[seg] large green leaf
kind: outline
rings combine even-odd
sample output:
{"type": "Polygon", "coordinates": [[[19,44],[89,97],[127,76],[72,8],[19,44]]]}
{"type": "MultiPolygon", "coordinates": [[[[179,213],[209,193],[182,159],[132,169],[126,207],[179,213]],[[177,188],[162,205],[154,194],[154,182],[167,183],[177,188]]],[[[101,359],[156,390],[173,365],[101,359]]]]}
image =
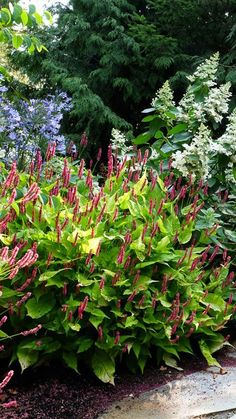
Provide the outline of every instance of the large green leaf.
{"type": "Polygon", "coordinates": [[[79,343],[79,348],[77,352],[77,353],[81,353],[86,351],[92,346],[94,341],[92,340],[94,339],[83,337],[82,336],[79,340],[80,344],[79,343]]]}
{"type": "Polygon", "coordinates": [[[216,311],[218,311],[220,312],[224,310],[225,306],[225,302],[223,298],[216,294],[210,293],[202,299],[201,303],[207,306],[210,305],[210,308],[216,311]]]}
{"type": "Polygon", "coordinates": [[[21,348],[18,348],[17,353],[17,357],[19,361],[21,368],[22,373],[26,368],[27,368],[35,364],[38,360],[38,356],[39,356],[38,352],[21,348]]]}
{"type": "Polygon", "coordinates": [[[93,356],[92,361],[92,367],[95,374],[99,379],[105,383],[109,383],[114,385],[115,361],[105,352],[100,350],[96,350],[93,356]]]}
{"type": "Polygon", "coordinates": [[[178,370],[180,371],[184,370],[182,368],[178,367],[176,359],[167,352],[166,351],[163,355],[163,359],[166,365],[173,368],[178,370]]]}
{"type": "Polygon", "coordinates": [[[68,367],[71,368],[77,372],[78,372],[77,365],[77,357],[75,353],[71,352],[66,352],[64,351],[62,355],[63,359],[68,367]]]}
{"type": "Polygon", "coordinates": [[[221,367],[221,366],[216,359],[212,356],[211,351],[204,339],[201,339],[199,343],[199,346],[201,351],[207,362],[209,366],[214,366],[221,367]]]}
{"type": "Polygon", "coordinates": [[[26,307],[28,315],[32,318],[34,319],[38,319],[50,312],[54,307],[56,303],[56,301],[54,297],[50,294],[47,294],[40,297],[38,301],[34,298],[32,298],[26,303],[26,307]]]}
{"type": "Polygon", "coordinates": [[[55,276],[59,273],[63,271],[68,270],[68,268],[64,268],[54,271],[47,271],[40,275],[39,280],[40,281],[47,281],[55,276]]]}

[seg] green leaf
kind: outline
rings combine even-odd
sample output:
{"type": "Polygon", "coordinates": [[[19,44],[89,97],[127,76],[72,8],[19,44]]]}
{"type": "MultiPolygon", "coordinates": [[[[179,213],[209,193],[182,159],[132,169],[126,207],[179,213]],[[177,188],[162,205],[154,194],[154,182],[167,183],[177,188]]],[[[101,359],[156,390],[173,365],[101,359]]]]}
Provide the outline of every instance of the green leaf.
{"type": "Polygon", "coordinates": [[[51,25],[53,21],[51,13],[49,11],[45,11],[44,14],[47,19],[48,20],[51,25]]]}
{"type": "Polygon", "coordinates": [[[34,16],[36,21],[38,25],[41,25],[43,22],[42,16],[38,13],[36,12],[32,14],[34,15],[32,16],[34,16]]]}
{"type": "Polygon", "coordinates": [[[82,338],[81,339],[81,343],[79,344],[79,348],[77,352],[78,353],[82,353],[86,351],[92,346],[94,342],[93,340],[89,338],[84,337],[82,338]]]}
{"type": "Polygon", "coordinates": [[[224,232],[227,237],[232,241],[236,243],[236,232],[231,230],[225,229],[224,232]]]}
{"type": "Polygon", "coordinates": [[[10,11],[6,8],[1,8],[0,10],[1,20],[6,26],[10,24],[12,19],[12,17],[10,11]]]}
{"type": "Polygon", "coordinates": [[[187,124],[179,124],[177,125],[168,132],[168,135],[172,135],[185,131],[187,128],[187,124]]]}
{"type": "Polygon", "coordinates": [[[24,9],[21,14],[21,20],[24,26],[26,26],[28,22],[28,15],[26,11],[24,9]]]}
{"type": "Polygon", "coordinates": [[[160,240],[155,248],[155,249],[158,253],[159,251],[161,252],[166,249],[170,242],[170,240],[168,236],[163,237],[161,240],[160,240]]]}
{"type": "Polygon", "coordinates": [[[62,357],[68,367],[78,372],[77,365],[77,357],[75,353],[71,352],[63,352],[62,357]]]}
{"type": "Polygon", "coordinates": [[[138,361],[138,364],[142,373],[143,374],[145,366],[147,362],[147,357],[139,357],[137,363],[138,361]]]}
{"type": "Polygon", "coordinates": [[[91,252],[92,254],[96,254],[98,248],[100,244],[102,238],[101,237],[98,237],[87,240],[88,241],[84,240],[82,243],[82,251],[85,253],[89,254],[91,252]]]}
{"type": "Polygon", "coordinates": [[[140,354],[141,348],[141,347],[140,343],[136,342],[135,342],[132,347],[133,350],[137,359],[138,359],[140,354]]]}
{"type": "Polygon", "coordinates": [[[200,302],[205,305],[207,305],[206,306],[210,304],[211,309],[221,312],[224,310],[225,306],[225,302],[223,298],[216,294],[210,293],[200,302]]]}
{"type": "Polygon", "coordinates": [[[14,35],[12,38],[12,44],[15,49],[16,49],[20,48],[23,42],[23,40],[21,36],[19,35],[14,35]]]}
{"type": "Polygon", "coordinates": [[[10,337],[6,334],[6,333],[1,330],[0,331],[0,338],[5,338],[6,339],[10,337]]]}
{"type": "Polygon", "coordinates": [[[81,325],[77,323],[76,324],[70,323],[68,323],[68,325],[71,330],[79,332],[81,329],[81,325]]]}
{"type": "Polygon", "coordinates": [[[191,221],[184,229],[184,230],[181,229],[179,233],[178,239],[179,243],[184,244],[188,243],[190,240],[192,236],[193,228],[193,224],[191,221]]]}
{"type": "Polygon", "coordinates": [[[92,361],[92,367],[95,374],[99,379],[105,383],[109,383],[114,385],[114,381],[115,365],[114,360],[105,352],[100,350],[96,350],[93,356],[92,361]]]}
{"type": "Polygon", "coordinates": [[[38,360],[39,355],[38,352],[21,348],[18,348],[17,353],[17,357],[19,361],[21,368],[21,372],[22,372],[27,368],[35,364],[38,360]]]}
{"type": "Polygon", "coordinates": [[[102,322],[104,318],[105,317],[99,317],[93,316],[91,315],[89,319],[90,323],[97,329],[98,327],[102,322]]]}
{"type": "Polygon", "coordinates": [[[138,145],[142,145],[147,144],[147,143],[151,138],[151,136],[149,132],[144,132],[146,133],[141,134],[134,139],[133,142],[134,144],[138,145]]]}
{"type": "Polygon", "coordinates": [[[138,320],[134,317],[136,316],[130,316],[126,318],[125,327],[126,328],[136,326],[138,324],[138,320]]]}
{"type": "Polygon", "coordinates": [[[130,245],[130,249],[132,249],[139,252],[144,252],[145,250],[145,246],[143,242],[142,243],[141,235],[137,240],[133,241],[130,245]]]}
{"type": "Polygon", "coordinates": [[[32,298],[27,302],[25,306],[26,306],[27,312],[30,317],[34,319],[38,319],[50,312],[55,306],[56,302],[55,298],[51,294],[47,294],[40,297],[38,301],[34,298],[32,298]]]}
{"type": "Polygon", "coordinates": [[[179,367],[178,367],[176,359],[172,356],[171,357],[170,353],[165,352],[163,355],[163,359],[166,365],[175,369],[180,370],[178,371],[183,371],[183,369],[179,367]]]}
{"type": "Polygon", "coordinates": [[[40,275],[39,280],[40,281],[47,281],[58,274],[59,273],[63,271],[68,270],[68,268],[64,268],[54,271],[47,271],[40,275]]]}
{"type": "Polygon", "coordinates": [[[210,350],[207,344],[204,339],[201,339],[199,343],[199,346],[201,351],[207,362],[209,366],[216,366],[220,368],[221,368],[221,366],[218,362],[212,355],[210,350]]]}

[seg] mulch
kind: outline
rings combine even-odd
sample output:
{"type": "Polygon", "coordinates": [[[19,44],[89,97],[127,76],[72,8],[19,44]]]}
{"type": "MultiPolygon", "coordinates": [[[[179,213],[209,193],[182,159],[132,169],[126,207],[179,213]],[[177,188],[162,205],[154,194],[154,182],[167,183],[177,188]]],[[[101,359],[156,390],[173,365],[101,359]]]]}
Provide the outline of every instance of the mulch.
{"type": "MultiPolygon", "coordinates": [[[[0,403],[5,403],[14,400],[18,403],[16,408],[6,408],[0,407],[0,415],[1,419],[57,419],[94,419],[112,404],[125,397],[133,397],[138,395],[143,392],[151,390],[169,382],[175,379],[179,379],[185,375],[208,368],[203,359],[189,356],[185,356],[179,364],[184,368],[183,372],[164,367],[158,368],[151,364],[146,368],[144,375],[139,374],[133,375],[124,368],[115,379],[115,386],[104,384],[99,381],[89,372],[85,371],[81,374],[77,374],[71,370],[65,368],[58,364],[27,370],[22,374],[16,373],[8,385],[0,395],[0,403]]],[[[217,358],[225,369],[231,366],[236,366],[236,359],[227,357],[227,350],[221,350],[217,358]]]]}

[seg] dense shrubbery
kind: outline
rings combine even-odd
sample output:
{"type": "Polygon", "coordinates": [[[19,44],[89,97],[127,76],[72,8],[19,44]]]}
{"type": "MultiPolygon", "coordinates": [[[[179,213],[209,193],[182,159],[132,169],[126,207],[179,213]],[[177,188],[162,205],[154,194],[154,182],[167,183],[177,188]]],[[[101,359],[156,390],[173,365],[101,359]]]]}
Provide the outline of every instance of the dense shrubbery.
{"type": "Polygon", "coordinates": [[[212,240],[216,226],[209,229],[196,227],[196,218],[203,205],[201,197],[207,192],[203,184],[193,186],[191,180],[183,184],[180,177],[176,182],[171,171],[164,181],[157,175],[146,170],[146,154],[128,162],[116,163],[109,148],[108,173],[104,185],[100,187],[90,171],[83,168],[83,159],[79,167],[71,166],[66,159],[61,175],[56,179],[50,161],[56,149],[51,144],[47,152],[47,160],[43,168],[40,152],[29,173],[17,173],[15,163],[10,171],[1,168],[0,239],[2,244],[0,269],[1,287],[0,307],[2,312],[1,329],[2,357],[11,355],[12,360],[19,360],[23,370],[31,365],[53,358],[63,358],[67,365],[77,370],[82,362],[88,363],[103,382],[113,382],[116,364],[124,359],[133,371],[138,365],[142,372],[149,357],[153,356],[169,365],[174,365],[181,352],[192,353],[191,340],[198,342],[201,350],[209,364],[219,365],[211,354],[224,344],[224,338],[219,332],[234,312],[234,275],[230,269],[230,258],[212,240]]]}
{"type": "Polygon", "coordinates": [[[209,194],[206,200],[206,205],[213,221],[217,220],[221,227],[218,229],[219,239],[224,245],[232,250],[232,254],[235,256],[236,237],[235,232],[236,226],[235,221],[236,199],[236,108],[229,114],[231,93],[229,83],[217,86],[217,74],[219,63],[219,55],[217,53],[199,66],[193,75],[188,77],[190,85],[182,98],[177,105],[173,98],[173,93],[168,82],[163,85],[152,102],[152,108],[143,111],[150,114],[143,119],[147,126],[147,131],[137,137],[134,141],[137,145],[151,144],[151,157],[148,164],[155,169],[161,164],[166,170],[169,159],[172,159],[173,169],[177,175],[181,175],[186,179],[190,174],[193,181],[198,182],[201,178],[209,185],[209,194]]]}

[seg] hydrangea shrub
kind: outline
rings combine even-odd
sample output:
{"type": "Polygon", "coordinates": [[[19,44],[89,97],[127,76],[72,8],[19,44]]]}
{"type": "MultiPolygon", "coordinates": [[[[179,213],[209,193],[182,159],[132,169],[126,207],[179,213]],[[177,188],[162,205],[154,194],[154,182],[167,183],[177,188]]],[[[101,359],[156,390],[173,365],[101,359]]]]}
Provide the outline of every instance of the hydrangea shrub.
{"type": "Polygon", "coordinates": [[[236,113],[235,109],[229,116],[229,107],[231,95],[229,83],[217,85],[217,72],[219,64],[219,54],[215,54],[199,66],[193,75],[188,77],[190,84],[179,103],[175,103],[172,91],[169,82],[165,83],[152,101],[152,107],[143,112],[151,113],[142,120],[148,124],[147,131],[136,138],[133,142],[139,145],[152,141],[152,146],[157,162],[170,158],[173,160],[173,167],[185,178],[191,175],[194,182],[202,178],[212,186],[224,188],[235,188],[236,184],[236,113]],[[223,128],[223,134],[219,135],[223,128]]]}

